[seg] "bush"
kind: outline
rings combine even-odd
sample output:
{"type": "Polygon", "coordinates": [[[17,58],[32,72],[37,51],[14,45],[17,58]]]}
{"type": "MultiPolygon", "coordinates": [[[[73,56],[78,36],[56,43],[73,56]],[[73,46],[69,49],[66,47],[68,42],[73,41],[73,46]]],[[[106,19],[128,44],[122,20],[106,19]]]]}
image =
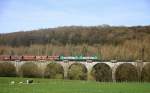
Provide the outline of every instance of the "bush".
{"type": "Polygon", "coordinates": [[[68,78],[72,80],[86,80],[87,78],[87,71],[86,67],[82,64],[78,63],[75,63],[71,65],[68,72],[68,78]]]}
{"type": "Polygon", "coordinates": [[[121,64],[116,70],[115,77],[116,77],[116,81],[120,82],[125,81],[137,81],[138,79],[138,73],[136,67],[135,67],[132,65],[128,63],[123,63],[125,64],[121,64]]]}
{"type": "Polygon", "coordinates": [[[94,77],[96,81],[103,81],[107,82],[108,81],[112,81],[112,70],[111,69],[107,64],[103,63],[99,63],[97,64],[93,67],[93,68],[91,73],[93,77],[94,77]]]}
{"type": "Polygon", "coordinates": [[[39,69],[37,65],[31,62],[27,62],[29,63],[26,63],[22,65],[20,70],[21,74],[21,76],[26,77],[41,77],[41,74],[39,69]]]}
{"type": "Polygon", "coordinates": [[[11,77],[16,76],[16,69],[14,65],[8,62],[3,62],[1,63],[0,64],[0,76],[3,77],[11,77]]]}
{"type": "Polygon", "coordinates": [[[63,79],[64,77],[64,71],[63,67],[59,64],[55,63],[52,63],[48,64],[45,70],[44,77],[47,78],[59,79],[63,79]]]}
{"type": "Polygon", "coordinates": [[[142,71],[141,76],[142,81],[149,82],[150,82],[150,64],[147,64],[147,65],[143,67],[142,71]]]}

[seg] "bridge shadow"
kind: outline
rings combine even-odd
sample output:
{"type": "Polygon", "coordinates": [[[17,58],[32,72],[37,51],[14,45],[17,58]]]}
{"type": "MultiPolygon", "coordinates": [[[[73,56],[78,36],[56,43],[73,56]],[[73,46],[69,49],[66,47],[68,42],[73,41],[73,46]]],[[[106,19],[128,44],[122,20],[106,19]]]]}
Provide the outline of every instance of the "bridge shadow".
{"type": "Polygon", "coordinates": [[[97,81],[102,82],[107,82],[112,81],[112,70],[109,65],[108,65],[104,63],[98,63],[95,65],[94,66],[92,69],[91,74],[93,78],[97,81]]]}

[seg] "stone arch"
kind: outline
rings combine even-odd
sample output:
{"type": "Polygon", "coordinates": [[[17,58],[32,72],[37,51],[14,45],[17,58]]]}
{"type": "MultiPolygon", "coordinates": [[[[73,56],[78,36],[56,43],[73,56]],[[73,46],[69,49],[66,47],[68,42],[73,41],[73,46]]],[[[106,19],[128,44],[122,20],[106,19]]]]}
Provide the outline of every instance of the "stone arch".
{"type": "Polygon", "coordinates": [[[116,69],[115,76],[116,81],[120,82],[124,81],[122,82],[127,81],[137,81],[138,79],[138,72],[136,66],[132,65],[134,64],[128,63],[124,63],[120,64],[116,69]]]}
{"type": "Polygon", "coordinates": [[[62,65],[58,63],[54,62],[52,62],[48,64],[47,65],[44,71],[44,77],[46,78],[59,79],[63,79],[64,77],[64,69],[62,65]]]}
{"type": "Polygon", "coordinates": [[[32,62],[27,62],[23,64],[22,65],[20,68],[19,72],[21,76],[26,77],[42,77],[41,73],[42,75],[42,73],[38,67],[39,66],[32,62]]]}
{"type": "Polygon", "coordinates": [[[141,76],[141,80],[146,82],[150,82],[150,63],[146,64],[142,69],[141,76]]]}
{"type": "Polygon", "coordinates": [[[15,65],[9,62],[0,62],[0,76],[3,77],[11,77],[16,76],[16,69],[15,65]]]}
{"type": "Polygon", "coordinates": [[[68,79],[75,80],[75,79],[78,80],[87,80],[87,75],[88,71],[85,65],[84,64],[75,62],[76,63],[71,64],[68,69],[68,76],[67,74],[68,78],[68,79]]]}
{"type": "Polygon", "coordinates": [[[91,74],[94,80],[95,79],[97,81],[104,81],[105,82],[112,81],[112,70],[110,66],[108,64],[104,63],[98,63],[94,65],[92,69],[91,74]]]}

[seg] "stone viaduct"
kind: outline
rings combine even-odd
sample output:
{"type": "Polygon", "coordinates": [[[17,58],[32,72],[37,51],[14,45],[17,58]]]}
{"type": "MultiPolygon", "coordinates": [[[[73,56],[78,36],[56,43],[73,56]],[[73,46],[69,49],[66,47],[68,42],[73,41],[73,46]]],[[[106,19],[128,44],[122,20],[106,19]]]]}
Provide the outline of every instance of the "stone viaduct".
{"type": "MultiPolygon", "coordinates": [[[[140,75],[140,73],[146,64],[149,64],[150,62],[142,62],[141,60],[137,60],[137,62],[118,62],[114,60],[112,60],[108,62],[93,62],[89,61],[85,62],[81,61],[82,62],[76,61],[78,62],[72,61],[58,61],[54,62],[57,63],[61,65],[63,67],[64,71],[64,78],[67,78],[67,74],[70,66],[71,67],[73,64],[77,63],[85,65],[84,66],[87,70],[87,74],[91,73],[92,70],[95,65],[100,64],[98,65],[105,64],[110,67],[110,68],[112,71],[112,80],[115,81],[116,81],[115,73],[117,68],[122,64],[128,63],[129,64],[133,66],[137,69],[138,75],[140,75]]],[[[31,61],[34,63],[41,69],[44,74],[44,70],[48,64],[53,63],[49,61],[31,61]]],[[[18,72],[22,65],[28,62],[29,61],[13,61],[9,62],[11,63],[16,67],[16,71],[18,72]]]]}

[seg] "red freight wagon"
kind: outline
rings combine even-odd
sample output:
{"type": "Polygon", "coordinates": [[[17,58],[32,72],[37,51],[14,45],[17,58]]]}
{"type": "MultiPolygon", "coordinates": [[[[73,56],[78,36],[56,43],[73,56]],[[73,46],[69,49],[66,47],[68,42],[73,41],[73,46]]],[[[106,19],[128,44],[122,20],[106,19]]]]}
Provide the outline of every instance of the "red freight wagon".
{"type": "Polygon", "coordinates": [[[36,56],[36,60],[47,60],[47,57],[49,56],[36,56]]]}
{"type": "Polygon", "coordinates": [[[11,56],[11,61],[22,60],[22,56],[11,56]]]}
{"type": "Polygon", "coordinates": [[[10,61],[11,60],[11,56],[5,55],[1,55],[0,58],[1,61],[10,61]]]}
{"type": "Polygon", "coordinates": [[[34,61],[35,60],[35,56],[23,56],[22,59],[24,61],[34,61]]]}
{"type": "Polygon", "coordinates": [[[4,58],[1,54],[0,56],[0,61],[3,61],[3,57],[4,58]]]}
{"type": "Polygon", "coordinates": [[[48,56],[47,60],[54,60],[52,61],[56,60],[59,60],[59,56],[48,56]]]}

